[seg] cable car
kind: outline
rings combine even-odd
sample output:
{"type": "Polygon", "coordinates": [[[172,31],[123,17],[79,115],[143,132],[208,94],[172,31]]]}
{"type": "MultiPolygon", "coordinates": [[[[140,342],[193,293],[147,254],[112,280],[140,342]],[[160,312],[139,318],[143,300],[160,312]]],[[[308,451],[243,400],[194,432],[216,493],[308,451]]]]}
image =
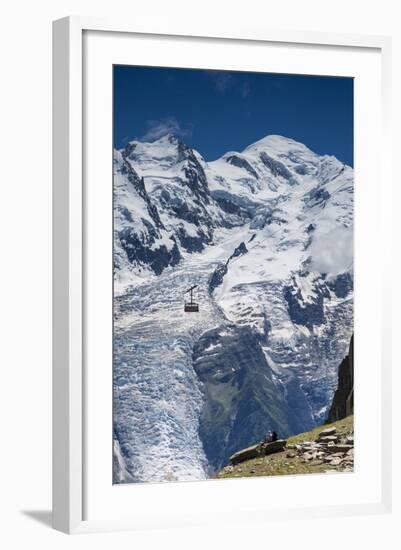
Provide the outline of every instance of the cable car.
{"type": "Polygon", "coordinates": [[[193,290],[199,285],[194,285],[186,291],[185,290],[185,294],[190,293],[190,301],[185,301],[184,304],[184,312],[199,312],[199,307],[198,303],[194,302],[193,297],[193,290]]]}

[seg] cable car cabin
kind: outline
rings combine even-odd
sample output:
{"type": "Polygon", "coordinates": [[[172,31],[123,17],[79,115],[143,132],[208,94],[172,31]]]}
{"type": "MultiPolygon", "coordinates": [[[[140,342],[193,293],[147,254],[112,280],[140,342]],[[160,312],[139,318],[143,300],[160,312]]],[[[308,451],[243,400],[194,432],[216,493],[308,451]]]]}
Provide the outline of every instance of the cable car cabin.
{"type": "Polygon", "coordinates": [[[196,303],[190,304],[192,303],[185,303],[184,307],[184,311],[187,312],[199,312],[199,305],[196,303]]]}
{"type": "Polygon", "coordinates": [[[190,301],[185,301],[184,304],[184,312],[199,312],[199,305],[193,299],[193,290],[198,287],[197,286],[196,284],[189,289],[185,292],[185,294],[190,293],[190,301]]]}

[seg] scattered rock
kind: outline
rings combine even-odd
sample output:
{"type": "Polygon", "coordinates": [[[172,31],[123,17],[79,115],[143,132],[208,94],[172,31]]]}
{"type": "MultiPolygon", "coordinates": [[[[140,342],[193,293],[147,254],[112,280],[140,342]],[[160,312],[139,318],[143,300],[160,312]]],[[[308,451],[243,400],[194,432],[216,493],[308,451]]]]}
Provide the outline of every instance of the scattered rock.
{"type": "Polygon", "coordinates": [[[323,437],[329,436],[333,436],[336,432],[336,428],[334,425],[333,427],[327,428],[323,430],[319,433],[318,439],[325,438],[323,437]]]}
{"type": "MultiPolygon", "coordinates": [[[[242,469],[234,466],[248,460],[258,458],[255,462],[250,465],[252,469],[246,470],[249,475],[264,475],[263,467],[268,468],[270,462],[265,456],[284,451],[279,461],[281,465],[294,472],[298,470],[297,462],[289,460],[299,457],[307,466],[307,471],[314,471],[313,467],[316,467],[315,471],[324,471],[323,464],[328,468],[327,472],[352,472],[354,464],[354,438],[353,433],[337,433],[335,426],[321,431],[317,440],[301,441],[295,444],[287,445],[287,440],[279,440],[268,443],[262,442],[242,450],[231,456],[230,461],[231,466],[226,467],[226,471],[234,470],[233,475],[241,476],[242,469]],[[259,466],[255,470],[255,465],[259,466]]],[[[270,463],[274,467],[274,461],[270,463]]]]}
{"type": "Polygon", "coordinates": [[[318,441],[322,443],[327,443],[334,442],[334,443],[338,441],[338,437],[333,435],[329,436],[320,437],[318,441]]]}
{"type": "Polygon", "coordinates": [[[345,453],[354,448],[353,447],[352,445],[342,444],[336,444],[332,446],[331,445],[330,452],[332,453],[336,453],[338,452],[345,453]]]}

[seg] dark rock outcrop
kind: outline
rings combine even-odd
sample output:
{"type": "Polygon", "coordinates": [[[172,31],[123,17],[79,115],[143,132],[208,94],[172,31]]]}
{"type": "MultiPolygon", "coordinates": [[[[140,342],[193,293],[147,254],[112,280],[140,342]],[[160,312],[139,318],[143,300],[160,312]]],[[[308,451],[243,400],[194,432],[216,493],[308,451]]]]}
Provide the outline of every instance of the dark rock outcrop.
{"type": "Polygon", "coordinates": [[[354,377],[353,336],[352,336],[349,349],[349,352],[342,362],[339,368],[338,379],[338,384],[327,419],[328,423],[334,422],[354,413],[354,377]]]}
{"type": "Polygon", "coordinates": [[[288,311],[291,319],[294,323],[305,326],[312,330],[314,326],[319,326],[325,323],[325,312],[324,303],[330,296],[327,286],[322,279],[317,278],[314,282],[314,291],[315,297],[305,302],[302,295],[302,292],[295,277],[293,277],[291,283],[283,288],[284,297],[288,305],[288,311]]]}
{"type": "Polygon", "coordinates": [[[160,275],[165,268],[169,266],[174,266],[180,261],[181,256],[177,245],[173,237],[174,246],[169,250],[164,244],[155,249],[148,244],[155,242],[159,235],[155,227],[143,220],[144,225],[148,228],[148,241],[144,242],[133,229],[128,227],[119,232],[118,236],[121,246],[125,252],[130,263],[136,262],[142,265],[148,265],[156,275],[160,275]]]}
{"type": "Polygon", "coordinates": [[[234,251],[233,253],[224,264],[218,265],[212,275],[209,282],[209,292],[212,293],[216,288],[222,284],[224,277],[227,273],[229,264],[232,259],[247,253],[248,250],[244,242],[241,242],[234,251]]]}
{"type": "Polygon", "coordinates": [[[282,178],[292,185],[296,185],[298,183],[296,179],[290,171],[285,165],[284,163],[272,157],[263,151],[260,155],[260,158],[264,165],[269,168],[273,176],[282,178]]]}
{"type": "Polygon", "coordinates": [[[228,156],[227,156],[225,160],[230,164],[237,167],[241,168],[242,167],[243,168],[256,179],[260,179],[256,171],[246,159],[241,157],[238,155],[233,154],[228,156]]]}

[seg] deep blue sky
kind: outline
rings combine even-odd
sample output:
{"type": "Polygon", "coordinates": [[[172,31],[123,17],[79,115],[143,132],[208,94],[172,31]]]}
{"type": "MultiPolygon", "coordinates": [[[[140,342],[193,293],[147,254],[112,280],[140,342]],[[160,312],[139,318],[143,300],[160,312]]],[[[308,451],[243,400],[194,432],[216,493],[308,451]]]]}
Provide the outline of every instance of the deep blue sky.
{"type": "Polygon", "coordinates": [[[114,66],[114,145],[118,148],[124,147],[128,141],[135,139],[152,140],[169,131],[178,135],[190,146],[198,150],[206,160],[214,160],[228,151],[241,151],[248,145],[269,134],[278,134],[300,141],[319,154],[331,154],[349,165],[353,166],[353,80],[349,78],[287,75],[264,73],[214,71],[126,66],[114,66]]]}

